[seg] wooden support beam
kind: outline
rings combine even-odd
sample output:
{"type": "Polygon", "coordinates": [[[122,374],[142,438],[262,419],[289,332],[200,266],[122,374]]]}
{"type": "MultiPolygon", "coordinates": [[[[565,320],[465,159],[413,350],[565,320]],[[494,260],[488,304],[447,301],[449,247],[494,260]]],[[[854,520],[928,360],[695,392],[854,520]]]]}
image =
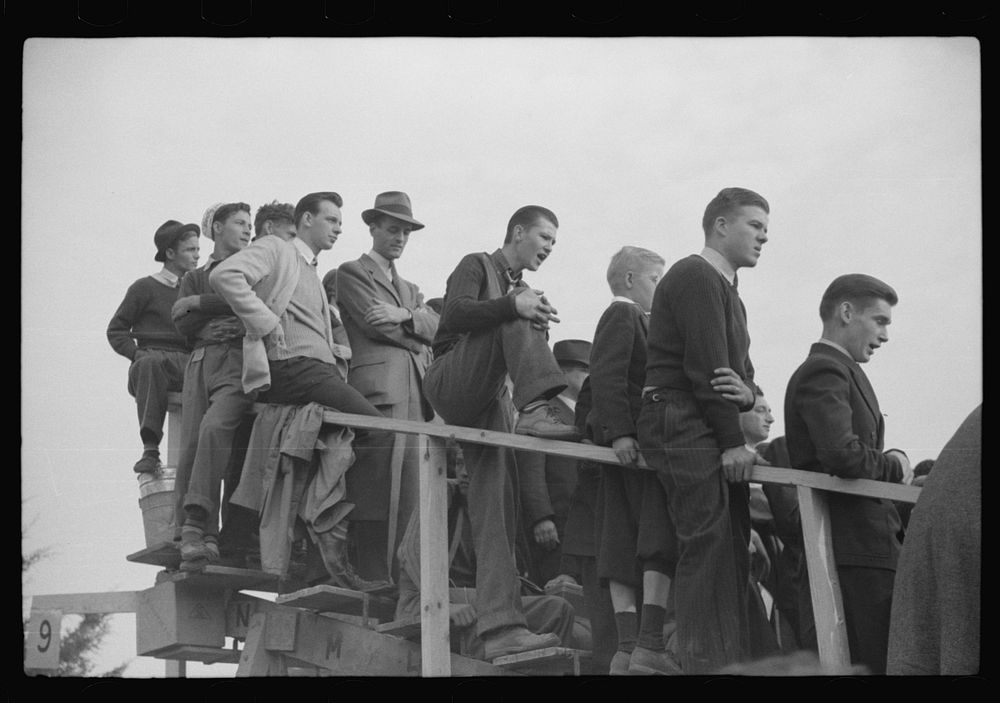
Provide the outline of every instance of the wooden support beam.
{"type": "Polygon", "coordinates": [[[764,483],[803,486],[838,493],[877,498],[881,498],[909,503],[916,503],[922,489],[917,487],[899,484],[895,484],[867,479],[845,479],[815,472],[776,467],[756,465],[753,470],[752,481],[764,483]]]}
{"type": "Polygon", "coordinates": [[[420,560],[421,653],[422,673],[423,677],[446,677],[451,675],[448,584],[447,483],[446,451],[443,438],[422,434],[419,437],[419,480],[420,560]]]}
{"type": "Polygon", "coordinates": [[[253,615],[249,624],[245,645],[242,651],[236,673],[236,677],[249,677],[280,676],[285,675],[287,669],[281,655],[270,652],[265,646],[265,638],[267,613],[261,612],[253,615]]]}
{"type": "Polygon", "coordinates": [[[55,610],[73,614],[130,613],[136,612],[138,600],[138,593],[133,591],[124,592],[104,592],[32,596],[31,610],[55,610]]]}
{"type": "Polygon", "coordinates": [[[813,610],[820,661],[826,671],[833,673],[849,670],[851,662],[845,622],[843,603],[833,551],[830,516],[826,497],[822,491],[799,485],[797,490],[813,610]]]}
{"type": "Polygon", "coordinates": [[[167,416],[167,429],[166,434],[167,446],[165,466],[177,467],[180,457],[181,435],[181,421],[182,413],[181,402],[179,393],[168,393],[167,416]]]}

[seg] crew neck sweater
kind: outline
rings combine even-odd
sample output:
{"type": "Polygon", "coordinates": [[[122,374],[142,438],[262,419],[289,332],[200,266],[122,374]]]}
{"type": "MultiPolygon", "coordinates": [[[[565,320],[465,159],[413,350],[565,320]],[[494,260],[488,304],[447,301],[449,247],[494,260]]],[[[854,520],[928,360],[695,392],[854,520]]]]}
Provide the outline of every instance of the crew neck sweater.
{"type": "Polygon", "coordinates": [[[183,351],[191,350],[187,341],[177,330],[171,316],[171,310],[178,297],[179,287],[169,287],[152,276],[147,276],[134,282],[128,289],[124,299],[112,318],[107,329],[107,338],[114,351],[133,361],[137,350],[150,348],[183,351]]]}
{"type": "Polygon", "coordinates": [[[717,368],[730,367],[752,388],[754,372],[749,356],[750,341],[747,329],[746,311],[737,291],[709,262],[696,254],[674,263],[655,290],[651,310],[645,384],[649,387],[689,391],[694,395],[706,421],[722,449],[744,445],[745,439],[739,422],[740,408],[713,390],[710,382],[717,368]]]}

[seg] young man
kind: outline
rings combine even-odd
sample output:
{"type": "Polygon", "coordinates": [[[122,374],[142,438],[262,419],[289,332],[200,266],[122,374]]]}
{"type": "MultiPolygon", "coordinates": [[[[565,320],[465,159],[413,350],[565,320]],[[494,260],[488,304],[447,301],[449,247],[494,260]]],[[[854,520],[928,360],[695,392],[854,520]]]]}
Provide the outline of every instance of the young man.
{"type": "Polygon", "coordinates": [[[655,469],[665,489],[679,549],[674,587],[677,623],[677,651],[684,674],[708,674],[748,656],[747,589],[749,574],[749,518],[747,485],[757,455],[746,447],[738,413],[753,408],[754,394],[745,309],[737,291],[737,269],[755,266],[767,237],[769,205],[759,194],[740,188],[726,188],[710,201],[703,216],[704,250],[674,263],[655,290],[650,317],[646,379],[637,435],[647,462],[655,469]]]}
{"type": "Polygon", "coordinates": [[[594,403],[590,418],[596,444],[612,447],[624,468],[605,465],[602,470],[603,509],[597,567],[599,578],[609,586],[618,637],[618,648],[610,664],[610,675],[643,674],[671,675],[681,673],[673,653],[666,650],[663,635],[670,581],[676,561],[676,547],[669,520],[664,490],[653,473],[634,469],[639,450],[636,423],[639,414],[646,369],[648,321],[654,290],[662,275],[666,260],[648,249],[626,246],[613,256],[606,275],[613,299],[597,324],[593,346],[591,382],[594,403]],[[641,619],[637,609],[637,590],[642,587],[641,619]]]}
{"type": "MultiPolygon", "coordinates": [[[[424,376],[424,392],[435,410],[447,423],[510,432],[514,408],[521,410],[515,432],[559,439],[579,439],[577,430],[554,419],[546,401],[561,392],[567,385],[547,343],[547,325],[558,320],[556,312],[540,291],[529,288],[522,278],[523,270],[537,270],[551,253],[559,223],[552,211],[535,205],[519,208],[510,219],[503,246],[491,254],[467,254],[448,278],[442,316],[433,345],[434,360],[424,376]],[[514,386],[513,406],[505,388],[508,374],[514,386]]],[[[532,634],[525,626],[514,548],[516,533],[516,463],[511,449],[465,443],[461,444],[470,477],[468,504],[476,558],[476,591],[477,633],[484,639],[487,659],[558,644],[557,636],[532,634]]]]}
{"type": "MultiPolygon", "coordinates": [[[[435,415],[421,392],[422,378],[430,362],[429,347],[438,328],[439,315],[421,304],[419,287],[399,276],[394,262],[402,256],[411,232],[424,228],[413,216],[408,194],[392,190],[376,196],[373,208],[361,212],[372,238],[372,249],[358,259],[340,265],[336,277],[336,298],[353,356],[348,382],[388,418],[429,421],[435,415]]],[[[351,519],[361,576],[387,578],[397,573],[393,563],[397,545],[419,500],[419,464],[416,435],[395,434],[394,444],[381,455],[372,455],[373,465],[361,466],[348,474],[348,490],[355,505],[351,519]]]]}
{"type": "MultiPolygon", "coordinates": [[[[823,326],[821,339],[811,347],[809,356],[792,375],[785,396],[785,418],[788,453],[793,468],[816,471],[844,478],[864,478],[893,483],[907,483],[911,472],[906,455],[898,450],[883,452],[885,424],[875,393],[860,364],[867,363],[882,344],[886,343],[897,294],[889,285],[866,274],[847,274],[834,279],[823,295],[819,310],[823,326]]],[[[842,592],[849,645],[853,662],[866,665],[873,674],[885,673],[894,574],[901,545],[901,521],[892,500],[832,494],[828,498],[835,560],[842,592]]]]}
{"type": "Polygon", "coordinates": [[[254,218],[254,236],[253,241],[265,236],[275,235],[286,242],[295,236],[294,206],[289,203],[281,203],[275,200],[267,204],[260,206],[254,218]]]}
{"type": "MultiPolygon", "coordinates": [[[[306,194],[295,207],[296,236],[287,242],[275,237],[265,237],[218,265],[209,276],[210,285],[222,295],[244,323],[243,392],[261,391],[260,400],[271,403],[301,405],[314,402],[342,412],[382,416],[357,390],[348,385],[334,352],[328,301],[316,271],[318,253],[332,248],[341,231],[341,196],[333,191],[306,194]]],[[[344,519],[315,537],[334,585],[355,590],[373,590],[383,585],[360,578],[347,558],[347,523],[344,519]]],[[[369,431],[366,443],[354,442],[360,462],[369,447],[389,444],[391,433],[369,431]]]]}
{"type": "Polygon", "coordinates": [[[168,220],[155,231],[154,238],[156,253],[153,259],[164,264],[160,272],[134,281],[107,327],[107,338],[113,349],[131,362],[128,374],[128,391],[136,400],[141,438],[144,449],[143,455],[133,468],[136,473],[153,473],[160,467],[159,444],[162,438],[167,392],[181,390],[184,370],[189,354],[189,342],[175,329],[171,316],[171,309],[178,296],[180,277],[197,266],[199,254],[199,227],[195,224],[183,224],[175,220],[168,220]]]}
{"type": "MultiPolygon", "coordinates": [[[[523,525],[527,532],[530,565],[529,576],[540,587],[561,574],[562,546],[571,497],[577,484],[577,460],[531,452],[517,452],[516,457],[519,471],[520,503],[523,525]]],[[[553,354],[567,381],[566,389],[547,402],[555,414],[567,425],[574,425],[576,401],[583,383],[588,376],[591,343],[585,340],[562,340],[553,344],[553,354]]]]}
{"type": "Polygon", "coordinates": [[[228,304],[209,284],[210,273],[221,261],[249,246],[251,234],[250,205],[240,202],[213,205],[206,211],[203,221],[205,235],[215,243],[205,265],[185,276],[181,284],[180,296],[173,309],[176,328],[192,342],[193,352],[184,374],[181,455],[175,482],[175,522],[180,534],[181,570],[197,570],[219,558],[219,525],[222,483],[230,463],[235,435],[252,405],[255,393],[245,394],[241,386],[243,326],[228,304]]]}

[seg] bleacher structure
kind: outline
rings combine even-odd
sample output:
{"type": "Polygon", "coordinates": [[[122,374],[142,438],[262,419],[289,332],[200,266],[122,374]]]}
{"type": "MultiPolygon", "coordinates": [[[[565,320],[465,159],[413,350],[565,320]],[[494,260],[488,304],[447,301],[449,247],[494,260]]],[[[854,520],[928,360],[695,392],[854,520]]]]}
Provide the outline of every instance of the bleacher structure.
{"type": "MultiPolygon", "coordinates": [[[[170,544],[154,545],[126,557],[129,561],[159,567],[152,587],[141,591],[34,596],[26,640],[25,671],[44,675],[58,668],[58,633],[62,614],[136,613],[137,654],[165,660],[165,676],[185,676],[187,661],[237,663],[236,676],[462,676],[579,675],[588,673],[590,652],[557,646],[482,662],[452,653],[450,645],[447,534],[446,439],[540,452],[552,455],[619,465],[611,448],[456,426],[348,414],[327,410],[324,423],[367,430],[378,429],[419,435],[420,465],[420,539],[421,615],[409,621],[393,621],[394,603],[385,597],[322,585],[286,592],[277,574],[212,564],[197,572],[179,571],[179,552],[170,544]],[[276,593],[273,602],[247,592],[276,593]]],[[[915,503],[921,489],[863,479],[846,480],[815,473],[768,466],[755,466],[752,481],[797,486],[797,490],[821,665],[829,672],[848,670],[850,662],[843,607],[833,556],[826,493],[835,492],[915,503]]],[[[167,465],[175,465],[179,451],[180,395],[172,393],[167,432],[167,465]]],[[[587,617],[579,587],[563,584],[549,593],[569,599],[580,617],[587,617]]]]}

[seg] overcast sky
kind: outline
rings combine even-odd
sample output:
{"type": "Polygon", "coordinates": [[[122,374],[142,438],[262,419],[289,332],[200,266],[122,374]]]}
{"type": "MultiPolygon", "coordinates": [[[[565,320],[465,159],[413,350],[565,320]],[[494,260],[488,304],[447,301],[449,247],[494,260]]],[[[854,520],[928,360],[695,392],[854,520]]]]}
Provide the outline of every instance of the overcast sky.
{"type": "MultiPolygon", "coordinates": [[[[547,206],[560,218],[557,247],[540,271],[525,277],[554,303],[562,318],[551,339],[590,338],[610,295],[604,276],[610,256],[626,243],[654,249],[670,263],[702,248],[701,216],[708,201],[724,186],[751,187],[771,202],[769,241],[756,268],[739,272],[758,380],[776,411],[772,437],[783,433],[782,401],[787,380],[822,331],[817,310],[822,291],[837,274],[862,271],[887,281],[900,293],[888,342],[865,367],[887,418],[886,443],[907,450],[913,462],[933,457],[982,397],[981,108],[979,43],[970,38],[220,39],[29,39],[24,50],[22,210],[22,523],[34,519],[23,548],[52,547],[56,554],[32,569],[27,595],[151,588],[156,567],[127,563],[124,556],[145,547],[133,465],[140,453],[134,402],[125,389],[128,361],[112,352],[104,332],[129,283],[156,270],[152,233],[167,218],[199,223],[206,208],[217,201],[293,202],[309,191],[336,190],[344,196],[344,233],[319,262],[320,275],[371,248],[360,214],[381,190],[405,190],[424,229],[414,234],[397,268],[429,297],[443,296],[446,277],[465,253],[498,248],[510,213],[526,203],[547,206]]],[[[134,616],[117,615],[104,669],[135,655],[134,616]]],[[[127,676],[162,676],[163,661],[141,658],[128,667],[127,676]]],[[[193,665],[191,675],[230,675],[235,667],[193,665]]],[[[201,238],[202,262],[212,243],[201,238]]]]}

